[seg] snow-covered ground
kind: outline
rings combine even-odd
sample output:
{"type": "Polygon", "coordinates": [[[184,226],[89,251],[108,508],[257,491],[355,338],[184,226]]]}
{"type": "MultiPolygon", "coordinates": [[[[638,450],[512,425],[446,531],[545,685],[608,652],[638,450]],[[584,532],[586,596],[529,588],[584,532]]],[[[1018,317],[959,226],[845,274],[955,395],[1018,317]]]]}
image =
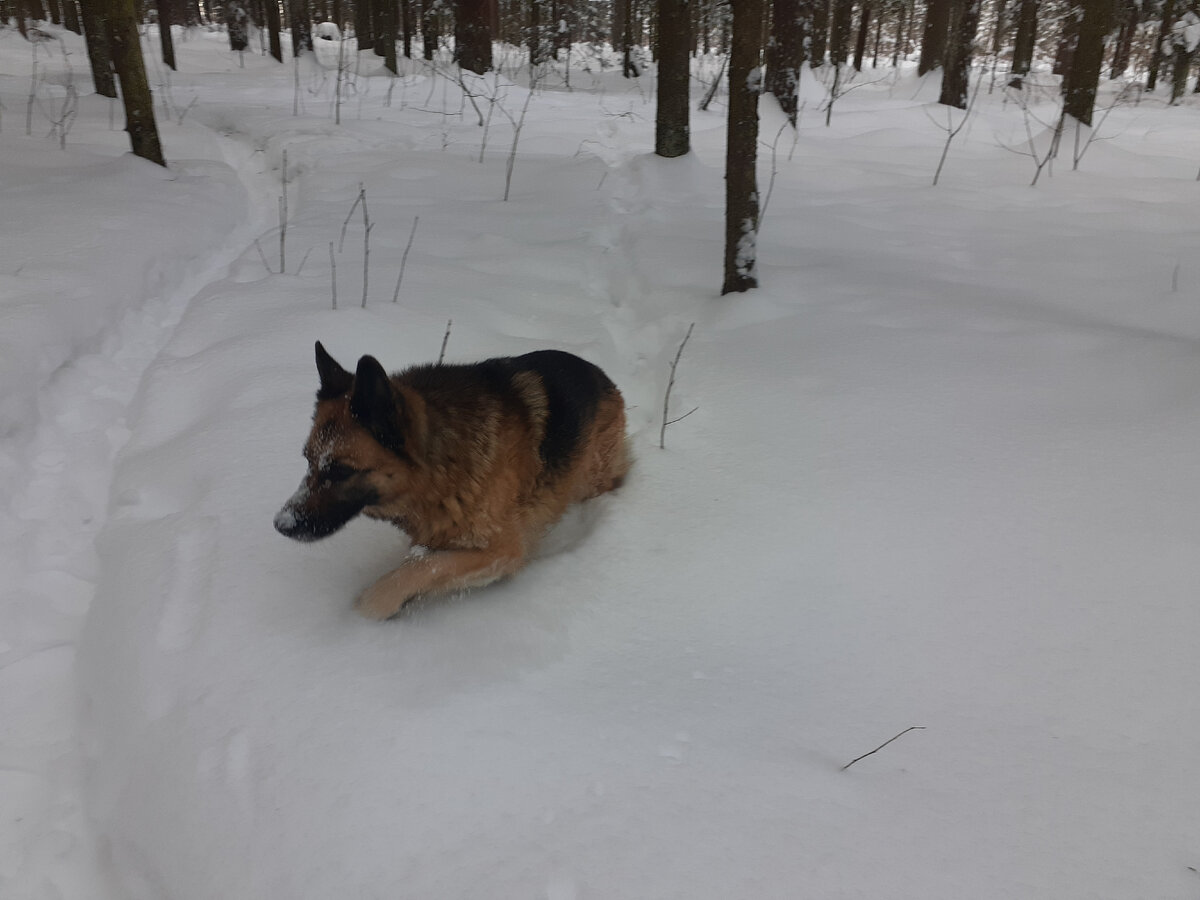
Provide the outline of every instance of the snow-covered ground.
{"type": "MultiPolygon", "coordinates": [[[[168,79],[148,43],[169,172],[130,157],[111,102],[90,93],[81,42],[40,46],[31,136],[23,128],[34,51],[11,30],[0,34],[0,898],[83,900],[245,900],[315,898],[1188,898],[1200,891],[1199,717],[1200,295],[1196,109],[1150,97],[1116,106],[1072,173],[1073,140],[1035,189],[1020,105],[984,88],[935,188],[930,183],[946,137],[935,81],[879,74],[840,98],[825,128],[821,84],[806,73],[804,114],[794,141],[768,97],[763,103],[761,289],[721,298],[723,106],[693,114],[694,153],[674,162],[653,158],[653,81],[582,68],[545,79],[527,103],[527,72],[476,84],[485,130],[453,81],[416,63],[395,82],[366,54],[334,125],[332,42],[299,69],[228,53],[219,34],[179,34],[180,71],[168,79]],[[344,363],[371,352],[391,368],[436,358],[451,318],[447,357],[455,362],[558,346],[600,363],[624,390],[638,462],[626,486],[569,516],[542,557],[513,580],[379,624],[354,616],[351,601],[405,549],[393,529],[361,521],[319,545],[291,544],[272,530],[272,516],[300,478],[319,338],[344,363]],[[676,415],[698,406],[657,444],[669,364],[692,321],[671,401],[676,415]],[[48,134],[70,77],[83,93],[63,150],[48,134]],[[363,309],[364,223],[349,212],[362,186],[371,220],[367,307],[363,309]],[[278,200],[288,193],[287,271],[279,274],[278,200]],[[526,108],[507,203],[503,200],[513,124],[526,108]],[[922,726],[844,771],[843,765],[912,725],[922,726]]],[[[1051,91],[1034,103],[1042,120],[1054,114],[1051,91]]]]}

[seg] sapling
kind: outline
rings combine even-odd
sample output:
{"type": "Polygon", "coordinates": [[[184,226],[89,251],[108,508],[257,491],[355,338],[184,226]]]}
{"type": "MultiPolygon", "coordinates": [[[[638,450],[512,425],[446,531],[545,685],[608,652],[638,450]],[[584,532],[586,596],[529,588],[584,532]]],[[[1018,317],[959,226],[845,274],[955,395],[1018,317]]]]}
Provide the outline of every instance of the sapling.
{"type": "Polygon", "coordinates": [[[399,272],[393,296],[393,303],[397,303],[402,281],[405,271],[408,256],[412,247],[419,221],[419,216],[415,216],[412,228],[410,232],[409,238],[402,256],[399,272]]]}
{"type": "Polygon", "coordinates": [[[676,370],[684,348],[691,336],[695,323],[693,322],[689,326],[671,364],[668,384],[664,396],[662,423],[660,430],[660,449],[665,449],[665,431],[668,426],[682,420],[698,410],[697,406],[686,413],[673,419],[668,419],[669,411],[670,395],[675,382],[676,370]]]}
{"type": "MultiPolygon", "coordinates": [[[[937,124],[948,134],[932,181],[932,186],[937,186],[953,140],[963,129],[973,113],[976,101],[983,79],[982,70],[976,80],[974,88],[970,96],[966,109],[962,111],[962,117],[956,125],[953,121],[953,107],[946,105],[947,122],[944,126],[937,124]]],[[[926,114],[934,122],[933,118],[926,110],[926,114]]]]}

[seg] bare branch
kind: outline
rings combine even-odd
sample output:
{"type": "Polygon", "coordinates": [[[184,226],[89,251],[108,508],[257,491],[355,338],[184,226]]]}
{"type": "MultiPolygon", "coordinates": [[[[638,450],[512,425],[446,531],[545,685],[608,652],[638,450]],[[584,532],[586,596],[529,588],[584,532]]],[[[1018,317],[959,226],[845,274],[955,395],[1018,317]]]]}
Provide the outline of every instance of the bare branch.
{"type": "Polygon", "coordinates": [[[684,415],[672,421],[668,421],[670,396],[675,380],[676,370],[684,348],[691,336],[695,323],[693,322],[689,326],[671,364],[669,379],[664,398],[663,411],[663,420],[660,432],[660,449],[665,449],[665,432],[668,425],[680,420],[695,411],[695,409],[684,415]]]}
{"type": "Polygon", "coordinates": [[[415,236],[419,220],[419,216],[415,216],[411,232],[409,238],[402,256],[398,277],[393,296],[393,303],[397,303],[402,281],[406,266],[407,261],[415,236]]]}
{"type": "Polygon", "coordinates": [[[841,768],[840,771],[844,771],[861,760],[876,753],[905,734],[913,730],[924,730],[926,726],[910,726],[874,749],[852,760],[841,768]]]}
{"type": "Polygon", "coordinates": [[[444,334],[438,359],[439,366],[444,360],[446,350],[452,327],[452,319],[448,320],[446,330],[444,334]]]}

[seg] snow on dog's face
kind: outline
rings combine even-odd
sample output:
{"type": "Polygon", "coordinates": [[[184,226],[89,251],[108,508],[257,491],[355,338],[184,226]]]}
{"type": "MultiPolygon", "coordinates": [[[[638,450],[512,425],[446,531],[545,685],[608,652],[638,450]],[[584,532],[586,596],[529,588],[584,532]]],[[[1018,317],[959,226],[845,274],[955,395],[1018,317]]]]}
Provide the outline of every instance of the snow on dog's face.
{"type": "Polygon", "coordinates": [[[315,541],[334,533],[359,514],[381,504],[384,483],[393,491],[403,483],[397,472],[405,468],[403,404],[393,390],[386,373],[375,359],[364,355],[353,375],[336,363],[318,342],[316,346],[317,367],[321,378],[313,427],[303,452],[309,468],[300,485],[275,516],[274,525],[281,534],[299,541],[315,541]]]}

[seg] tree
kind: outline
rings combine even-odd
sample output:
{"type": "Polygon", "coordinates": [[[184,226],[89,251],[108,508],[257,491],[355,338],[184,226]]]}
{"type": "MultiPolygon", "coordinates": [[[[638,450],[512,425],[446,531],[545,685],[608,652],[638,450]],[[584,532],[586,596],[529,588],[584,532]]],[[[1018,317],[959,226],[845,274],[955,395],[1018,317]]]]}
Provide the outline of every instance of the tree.
{"type": "Polygon", "coordinates": [[[491,5],[488,0],[457,0],[457,12],[455,28],[455,43],[454,58],[461,68],[480,74],[487,72],[492,68],[491,5]]]}
{"type": "Polygon", "coordinates": [[[283,61],[280,33],[281,29],[281,18],[278,0],[264,0],[265,10],[265,17],[269,38],[269,53],[279,62],[283,61]]]}
{"type": "Polygon", "coordinates": [[[809,59],[812,68],[818,68],[824,64],[828,46],[829,18],[829,0],[806,0],[810,3],[811,15],[809,20],[811,24],[810,34],[809,59]]]}
{"type": "Polygon", "coordinates": [[[944,61],[952,0],[928,0],[926,7],[926,17],[922,34],[921,51],[918,66],[918,75],[923,75],[943,65],[944,61]]]}
{"type": "Polygon", "coordinates": [[[1110,29],[1113,8],[1111,0],[1083,0],[1081,13],[1077,17],[1079,24],[1065,91],[1064,112],[1085,125],[1091,125],[1097,87],[1103,62],[1105,40],[1110,29]]]}
{"type": "Polygon", "coordinates": [[[773,94],[791,124],[795,127],[798,114],[798,87],[805,55],[805,44],[811,29],[811,5],[803,0],[773,0],[772,30],[770,39],[772,51],[771,64],[767,71],[766,90],[773,94]]]}
{"type": "Polygon", "coordinates": [[[974,40],[977,32],[982,2],[978,0],[956,0],[951,10],[949,35],[946,45],[945,62],[939,103],[966,110],[968,104],[970,68],[974,40]]]}
{"type": "Polygon", "coordinates": [[[110,0],[108,11],[112,60],[119,81],[126,117],[126,130],[129,134],[133,153],[152,162],[165,166],[153,111],[153,103],[148,83],[141,49],[138,18],[134,0],[110,0]]]}
{"type": "Polygon", "coordinates": [[[1016,14],[1017,28],[1013,45],[1010,86],[1018,89],[1022,87],[1024,77],[1030,72],[1036,39],[1039,0],[1017,0],[1018,5],[1016,14]]]}
{"type": "Polygon", "coordinates": [[[231,50],[237,52],[244,52],[249,46],[248,28],[249,18],[242,0],[229,0],[226,6],[226,19],[231,50]]]}
{"type": "Polygon", "coordinates": [[[115,99],[117,95],[115,75],[113,68],[111,44],[109,37],[108,9],[104,0],[81,0],[80,11],[89,61],[91,67],[95,91],[103,96],[115,99]]]}
{"type": "Polygon", "coordinates": [[[292,38],[293,56],[298,57],[303,50],[313,51],[311,20],[307,0],[289,0],[288,6],[292,38]]]}
{"type": "Polygon", "coordinates": [[[829,49],[830,61],[837,65],[845,64],[849,56],[849,48],[852,22],[853,0],[831,0],[831,23],[829,43],[829,49]]]}
{"type": "Polygon", "coordinates": [[[861,72],[866,48],[872,13],[872,5],[871,0],[861,0],[860,7],[860,21],[854,49],[853,64],[855,70],[861,72]]]}
{"type": "Polygon", "coordinates": [[[659,0],[657,41],[658,73],[656,125],[656,154],[671,159],[686,154],[689,149],[689,53],[691,46],[690,19],[687,0],[659,0]]]}
{"type": "Polygon", "coordinates": [[[755,271],[759,209],[756,170],[758,131],[757,103],[762,87],[762,70],[760,64],[760,46],[762,30],[763,0],[738,0],[732,4],[732,37],[729,64],[729,93],[726,166],[725,254],[723,294],[744,291],[757,286],[755,271]]]}
{"type": "Polygon", "coordinates": [[[1174,24],[1175,12],[1174,0],[1164,0],[1162,8],[1162,15],[1157,40],[1151,52],[1151,61],[1147,78],[1146,89],[1151,92],[1155,90],[1165,47],[1174,24]]]}
{"type": "MultiPolygon", "coordinates": [[[[1176,103],[1181,99],[1186,89],[1187,78],[1195,55],[1197,46],[1194,35],[1200,31],[1200,18],[1189,9],[1176,22],[1171,34],[1173,68],[1171,102],[1176,103]]],[[[1200,89],[1200,81],[1196,86],[1200,89]]]]}
{"type": "Polygon", "coordinates": [[[171,26],[173,19],[170,0],[156,0],[156,7],[160,36],[160,45],[164,63],[172,70],[177,70],[171,30],[171,26]]]}

